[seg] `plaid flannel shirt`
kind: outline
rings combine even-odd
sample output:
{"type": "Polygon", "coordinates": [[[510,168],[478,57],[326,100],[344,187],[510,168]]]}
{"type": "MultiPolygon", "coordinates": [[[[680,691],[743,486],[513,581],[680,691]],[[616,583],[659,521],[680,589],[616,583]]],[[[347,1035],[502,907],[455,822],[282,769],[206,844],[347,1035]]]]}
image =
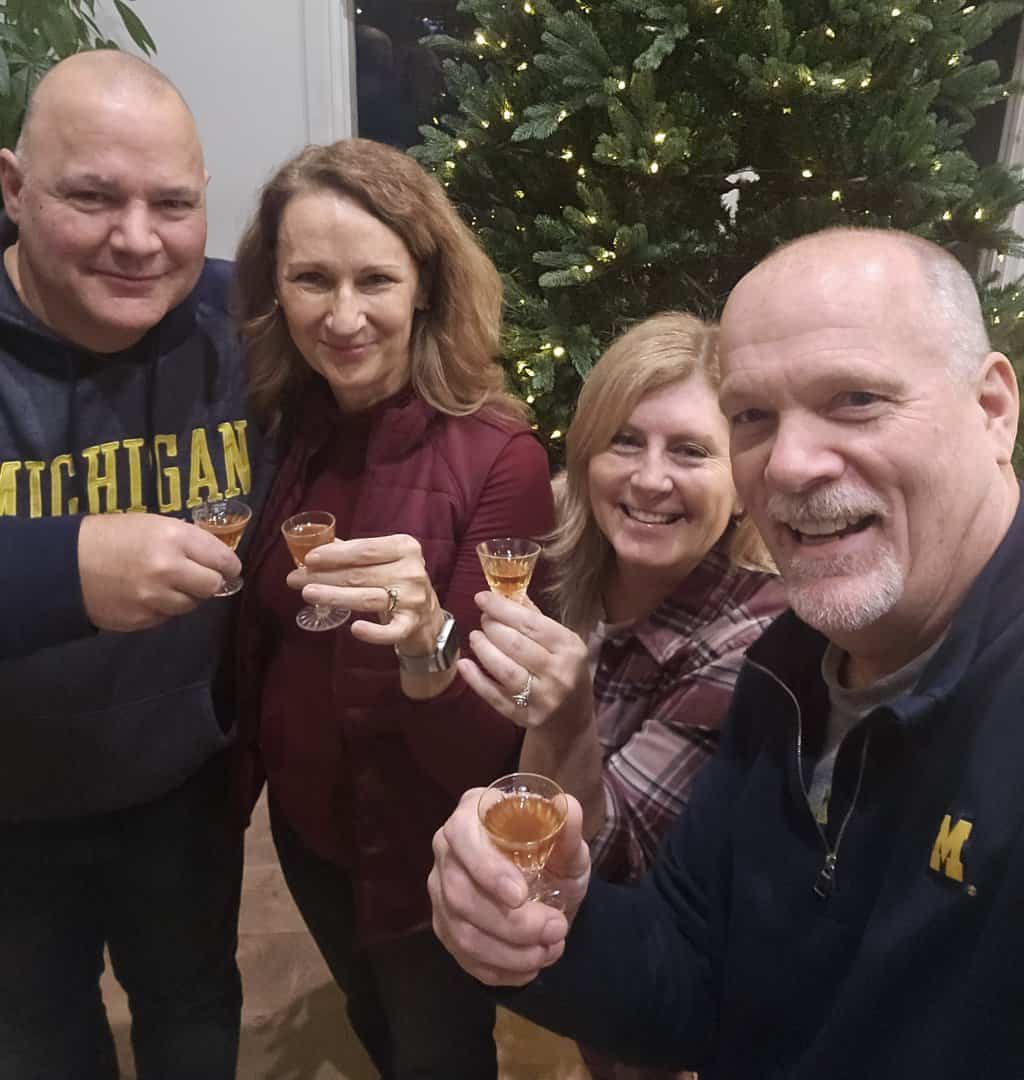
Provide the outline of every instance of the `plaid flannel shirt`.
{"type": "Polygon", "coordinates": [[[595,710],[598,737],[603,748],[606,822],[590,843],[592,861],[604,879],[626,882],[637,878],[650,866],[662,835],[683,812],[693,779],[717,748],[719,726],[726,713],[745,651],[785,606],[783,585],[776,576],[734,567],[717,545],[650,616],[624,629],[612,630],[601,643],[594,679],[595,710]]]}

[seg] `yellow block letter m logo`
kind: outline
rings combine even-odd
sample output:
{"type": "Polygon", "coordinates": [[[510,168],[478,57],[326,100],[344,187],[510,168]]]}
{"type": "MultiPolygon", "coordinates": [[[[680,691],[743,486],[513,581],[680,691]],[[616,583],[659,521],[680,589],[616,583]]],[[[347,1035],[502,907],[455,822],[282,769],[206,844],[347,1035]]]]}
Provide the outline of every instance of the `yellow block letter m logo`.
{"type": "Polygon", "coordinates": [[[946,814],[943,818],[932,850],[929,865],[931,870],[944,873],[948,878],[959,882],[963,881],[963,865],[961,859],[961,851],[972,830],[972,822],[960,818],[953,827],[950,815],[946,814]]]}

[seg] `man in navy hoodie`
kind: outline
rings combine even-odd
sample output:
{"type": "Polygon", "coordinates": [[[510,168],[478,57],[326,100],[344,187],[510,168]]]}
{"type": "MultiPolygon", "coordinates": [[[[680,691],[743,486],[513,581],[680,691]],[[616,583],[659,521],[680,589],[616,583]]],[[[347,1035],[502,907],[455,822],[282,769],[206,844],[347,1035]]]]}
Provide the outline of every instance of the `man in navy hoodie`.
{"type": "Polygon", "coordinates": [[[76,55],[57,66],[37,87],[17,149],[0,152],[0,170],[5,208],[0,299],[0,537],[4,617],[0,622],[0,695],[3,735],[0,776],[0,1075],[6,1080],[110,1080],[119,1074],[98,987],[105,945],[133,1008],[132,1036],[139,1078],[234,1077],[241,991],[234,958],[241,868],[241,832],[229,806],[226,759],[233,732],[227,711],[215,708],[214,682],[233,604],[211,596],[241,565],[227,546],[189,523],[190,510],[205,499],[248,494],[253,484],[240,350],[226,307],[230,266],[204,261],[206,169],[191,114],[173,86],[149,65],[114,51],[76,55]]]}
{"type": "MultiPolygon", "coordinates": [[[[989,347],[973,283],[952,257],[934,245],[900,232],[828,230],[782,247],[737,284],[723,314],[721,403],[730,422],[733,472],[740,499],[761,530],[785,580],[791,606],[749,651],[717,757],[699,778],[686,813],[669,836],[651,873],[638,888],[617,888],[591,878],[575,800],[549,865],[565,911],[524,901],[524,881],[481,833],[473,791],[436,837],[431,887],[436,931],[465,968],[490,984],[520,987],[503,993],[505,1003],[547,1026],[636,1063],[698,1069],[702,1080],[1024,1076],[1024,782],[1024,518],[1011,462],[1018,422],[1018,387],[1009,361],[989,347]]],[[[674,492],[658,506],[685,509],[686,492],[674,492]]],[[[524,685],[527,672],[509,672],[509,685],[524,685]]]]}

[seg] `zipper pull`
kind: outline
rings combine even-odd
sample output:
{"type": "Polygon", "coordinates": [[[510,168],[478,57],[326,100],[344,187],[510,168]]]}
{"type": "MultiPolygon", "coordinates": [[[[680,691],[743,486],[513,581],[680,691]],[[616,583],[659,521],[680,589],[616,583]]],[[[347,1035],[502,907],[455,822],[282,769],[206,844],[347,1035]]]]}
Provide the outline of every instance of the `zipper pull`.
{"type": "Polygon", "coordinates": [[[814,887],[814,892],[819,898],[826,900],[833,895],[835,888],[835,871],[837,859],[836,853],[831,851],[826,854],[824,863],[817,877],[814,887]]]}

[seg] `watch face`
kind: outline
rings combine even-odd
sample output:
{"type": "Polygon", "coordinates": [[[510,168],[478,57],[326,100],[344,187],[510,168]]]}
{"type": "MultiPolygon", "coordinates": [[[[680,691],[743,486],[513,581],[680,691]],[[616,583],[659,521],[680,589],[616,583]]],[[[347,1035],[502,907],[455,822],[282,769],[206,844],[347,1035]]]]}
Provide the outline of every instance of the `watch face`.
{"type": "Polygon", "coordinates": [[[434,673],[446,670],[451,667],[459,647],[459,638],[454,617],[445,611],[445,620],[437,636],[434,653],[423,656],[405,656],[395,647],[401,668],[407,672],[417,674],[434,673]]]}

